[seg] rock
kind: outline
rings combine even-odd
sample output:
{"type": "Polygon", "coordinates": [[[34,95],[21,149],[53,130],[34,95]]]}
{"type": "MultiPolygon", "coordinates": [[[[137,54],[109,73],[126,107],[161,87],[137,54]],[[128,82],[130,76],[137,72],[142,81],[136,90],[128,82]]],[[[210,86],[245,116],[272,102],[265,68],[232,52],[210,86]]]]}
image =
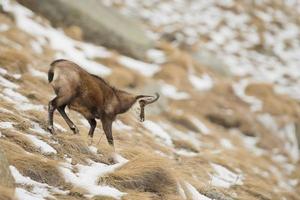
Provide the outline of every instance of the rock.
{"type": "Polygon", "coordinates": [[[223,76],[228,77],[232,76],[232,74],[230,71],[228,66],[220,59],[217,56],[210,52],[205,50],[200,50],[193,55],[194,59],[205,66],[209,67],[210,68],[219,74],[223,76]]]}
{"type": "Polygon", "coordinates": [[[71,1],[67,0],[54,0],[50,1],[28,0],[18,0],[18,2],[34,11],[35,12],[42,15],[51,21],[56,26],[68,27],[74,25],[80,27],[82,30],[84,39],[94,43],[118,50],[121,53],[140,59],[145,58],[145,52],[153,46],[153,42],[148,38],[138,22],[128,18],[120,14],[116,11],[103,5],[100,0],[71,1]]]}
{"type": "Polygon", "coordinates": [[[14,179],[11,174],[9,167],[9,164],[5,154],[2,150],[1,145],[0,147],[0,180],[0,187],[13,188],[14,186],[14,179]]]}

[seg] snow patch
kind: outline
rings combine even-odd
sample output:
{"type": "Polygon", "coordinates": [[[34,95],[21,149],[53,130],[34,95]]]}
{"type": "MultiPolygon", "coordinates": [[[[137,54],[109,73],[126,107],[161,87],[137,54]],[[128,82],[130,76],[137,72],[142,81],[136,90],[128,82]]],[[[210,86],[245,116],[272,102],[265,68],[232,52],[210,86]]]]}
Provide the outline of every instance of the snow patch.
{"type": "Polygon", "coordinates": [[[39,124],[35,122],[31,122],[32,126],[33,127],[29,129],[31,130],[42,135],[46,136],[50,136],[51,134],[43,129],[41,128],[39,124]]]}
{"type": "Polygon", "coordinates": [[[192,200],[212,200],[212,199],[205,196],[198,191],[194,186],[187,182],[185,182],[185,186],[186,186],[188,192],[190,193],[192,200]]]}
{"type": "Polygon", "coordinates": [[[31,179],[30,177],[26,177],[21,174],[14,166],[9,166],[12,176],[13,176],[16,183],[25,186],[31,186],[30,191],[28,191],[22,188],[16,188],[15,193],[16,198],[20,200],[43,200],[46,198],[55,198],[50,194],[51,192],[55,193],[64,194],[68,193],[66,191],[62,191],[57,188],[47,185],[49,184],[44,183],[40,183],[31,179]]]}
{"type": "Polygon", "coordinates": [[[56,150],[45,142],[39,139],[35,136],[33,135],[29,135],[27,134],[26,136],[37,148],[41,150],[42,153],[47,155],[50,154],[56,154],[57,152],[56,150]]]}
{"type": "Polygon", "coordinates": [[[13,123],[11,122],[0,122],[0,128],[5,129],[9,129],[13,128],[13,123]]]}
{"type": "Polygon", "coordinates": [[[101,163],[97,163],[93,161],[89,160],[89,165],[84,165],[78,164],[74,166],[78,171],[77,173],[73,173],[73,166],[67,163],[63,163],[59,168],[59,169],[63,175],[66,181],[71,183],[75,186],[83,188],[88,192],[87,196],[92,197],[96,195],[98,195],[109,196],[117,199],[121,199],[122,196],[126,194],[126,193],[121,192],[115,188],[109,186],[99,185],[97,183],[99,177],[112,172],[123,165],[124,163],[123,162],[112,165],[108,165],[101,163]]]}
{"type": "Polygon", "coordinates": [[[164,63],[166,61],[166,57],[164,52],[156,49],[151,49],[147,51],[147,57],[152,61],[158,64],[164,63]]]}
{"type": "Polygon", "coordinates": [[[50,46],[55,50],[59,52],[56,56],[58,58],[66,58],[71,60],[75,62],[90,73],[97,75],[108,75],[112,72],[109,68],[99,63],[92,60],[93,58],[98,57],[103,51],[98,51],[103,48],[86,43],[77,41],[65,35],[63,31],[55,29],[49,25],[43,25],[33,20],[34,13],[30,10],[23,6],[17,3],[13,3],[8,1],[3,4],[4,10],[13,14],[16,21],[17,26],[22,30],[38,38],[43,38],[39,41],[43,45],[43,40],[49,41],[50,46]]]}
{"type": "Polygon", "coordinates": [[[205,74],[200,77],[197,76],[193,74],[189,74],[188,78],[191,83],[195,89],[199,90],[200,91],[206,91],[210,90],[213,86],[213,81],[211,77],[207,74],[205,74]]]}
{"type": "Polygon", "coordinates": [[[245,79],[241,80],[239,82],[232,85],[235,95],[245,102],[251,105],[250,106],[250,107],[253,112],[259,111],[262,109],[263,103],[262,101],[253,96],[251,96],[247,95],[245,91],[247,87],[250,83],[249,80],[245,79]]]}
{"type": "Polygon", "coordinates": [[[226,139],[227,138],[222,138],[220,141],[220,143],[222,146],[223,147],[226,149],[234,149],[234,147],[230,140],[226,139]]]}
{"type": "Polygon", "coordinates": [[[242,180],[244,179],[243,175],[239,174],[236,174],[226,168],[222,166],[217,164],[211,163],[212,168],[215,170],[216,174],[210,175],[211,177],[211,183],[213,186],[220,187],[228,188],[232,186],[233,185],[243,185],[243,181],[242,180]]]}
{"type": "Polygon", "coordinates": [[[201,132],[202,133],[205,135],[208,135],[210,133],[210,129],[202,122],[198,119],[194,117],[190,120],[194,123],[194,124],[201,132]]]}
{"type": "Polygon", "coordinates": [[[176,87],[172,85],[168,84],[163,84],[161,87],[161,93],[165,96],[175,100],[180,100],[189,99],[190,97],[190,95],[185,92],[178,92],[176,87]]]}
{"type": "Polygon", "coordinates": [[[173,144],[172,140],[170,136],[161,126],[154,122],[149,120],[145,120],[143,124],[143,126],[147,129],[156,137],[157,137],[163,141],[166,145],[170,146],[174,145],[173,144]]]}
{"type": "Polygon", "coordinates": [[[124,66],[128,68],[136,71],[145,76],[150,77],[152,76],[160,70],[160,68],[159,66],[155,64],[151,64],[147,63],[137,60],[134,59],[129,57],[123,56],[121,56],[118,60],[119,63],[124,66]]]}
{"type": "Polygon", "coordinates": [[[48,80],[48,76],[47,73],[37,70],[33,68],[29,68],[29,72],[30,72],[32,76],[37,77],[43,80],[48,80]]]}

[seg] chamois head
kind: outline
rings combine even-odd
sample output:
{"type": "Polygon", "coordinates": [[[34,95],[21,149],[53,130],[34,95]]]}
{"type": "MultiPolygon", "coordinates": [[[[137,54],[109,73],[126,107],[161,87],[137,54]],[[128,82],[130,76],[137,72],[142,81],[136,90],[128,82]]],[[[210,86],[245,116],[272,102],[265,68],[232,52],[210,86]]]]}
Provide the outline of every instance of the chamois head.
{"type": "Polygon", "coordinates": [[[143,95],[137,96],[138,101],[140,108],[140,113],[139,118],[140,116],[140,120],[142,123],[145,119],[145,113],[144,109],[146,105],[153,103],[159,99],[160,95],[157,93],[155,93],[155,96],[147,96],[143,95]]]}

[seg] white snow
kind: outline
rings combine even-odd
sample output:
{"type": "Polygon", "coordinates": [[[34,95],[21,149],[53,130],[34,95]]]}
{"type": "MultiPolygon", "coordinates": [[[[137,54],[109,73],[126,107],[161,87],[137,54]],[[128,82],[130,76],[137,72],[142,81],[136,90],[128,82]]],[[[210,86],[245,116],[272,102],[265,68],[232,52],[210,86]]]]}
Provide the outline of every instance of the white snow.
{"type": "Polygon", "coordinates": [[[194,124],[201,132],[202,134],[206,135],[210,134],[210,130],[205,124],[195,117],[194,117],[192,118],[191,119],[191,120],[194,124]]]}
{"type": "Polygon", "coordinates": [[[48,80],[48,77],[46,73],[33,68],[29,68],[29,72],[30,72],[32,76],[37,77],[43,80],[48,80]]]}
{"type": "Polygon", "coordinates": [[[2,23],[4,24],[0,24],[0,32],[4,32],[10,29],[10,26],[9,25],[2,23]]]}
{"type": "Polygon", "coordinates": [[[48,154],[55,154],[58,152],[55,149],[45,142],[37,138],[36,136],[32,135],[26,134],[26,136],[37,148],[41,150],[42,153],[47,155],[48,154]]]}
{"type": "Polygon", "coordinates": [[[176,149],[175,152],[176,154],[187,157],[194,157],[198,155],[198,153],[194,152],[184,149],[176,149]]]}
{"type": "Polygon", "coordinates": [[[45,110],[43,105],[38,105],[30,103],[23,102],[19,102],[16,106],[16,109],[19,110],[25,111],[32,110],[42,111],[45,110]]]}
{"type": "Polygon", "coordinates": [[[54,122],[54,127],[55,127],[59,130],[63,132],[64,132],[68,131],[59,124],[54,122]]]}
{"type": "Polygon", "coordinates": [[[170,136],[161,126],[154,122],[149,120],[145,120],[143,124],[144,127],[149,130],[151,134],[152,134],[156,137],[162,140],[166,145],[171,146],[173,145],[172,140],[170,136]]]}
{"type": "Polygon", "coordinates": [[[91,152],[95,154],[97,154],[98,149],[94,146],[90,146],[88,147],[90,151],[91,152]]]}
{"type": "Polygon", "coordinates": [[[0,112],[6,113],[13,114],[13,112],[7,109],[0,107],[0,112]]]}
{"type": "Polygon", "coordinates": [[[6,88],[1,92],[4,94],[0,94],[0,98],[1,97],[5,100],[14,104],[15,104],[16,109],[19,110],[25,111],[30,110],[44,110],[44,106],[40,105],[38,105],[30,103],[29,102],[28,98],[16,91],[15,91],[11,88],[6,88]]]}
{"type": "Polygon", "coordinates": [[[155,64],[151,64],[147,63],[137,60],[134,59],[126,56],[120,56],[118,60],[119,63],[124,66],[128,68],[136,71],[145,76],[150,77],[152,76],[160,70],[160,68],[159,66],[155,64]]]}
{"type": "Polygon", "coordinates": [[[15,190],[15,197],[19,200],[45,200],[45,199],[41,194],[37,194],[30,192],[29,192],[26,190],[22,188],[17,187],[15,190]]]}
{"type": "Polygon", "coordinates": [[[253,154],[257,156],[261,156],[267,153],[266,152],[265,150],[258,147],[257,146],[256,144],[258,143],[259,139],[260,138],[256,137],[247,136],[242,133],[239,134],[241,134],[240,137],[244,145],[248,150],[249,151],[253,153],[255,153],[253,154]]]}
{"type": "Polygon", "coordinates": [[[49,41],[49,45],[55,50],[59,52],[56,57],[69,59],[77,63],[83,68],[89,72],[96,75],[108,75],[112,72],[109,68],[99,63],[92,60],[94,58],[99,56],[102,52],[104,52],[103,48],[94,46],[94,45],[74,40],[65,35],[63,31],[55,29],[49,25],[43,25],[33,20],[34,13],[20,4],[9,2],[11,1],[5,1],[3,5],[4,10],[13,14],[15,18],[17,26],[22,30],[38,38],[43,38],[39,42],[44,43],[40,42],[46,39],[49,41]]]}
{"type": "Polygon", "coordinates": [[[180,183],[177,183],[178,192],[183,199],[186,200],[187,198],[185,192],[180,183]]]}
{"type": "Polygon", "coordinates": [[[189,74],[188,78],[191,83],[195,89],[199,90],[200,91],[205,91],[210,90],[213,86],[213,81],[211,77],[207,74],[204,74],[200,77],[197,76],[193,74],[189,74]]]}
{"type": "Polygon", "coordinates": [[[166,57],[164,52],[156,49],[151,49],[147,51],[147,57],[152,61],[158,64],[164,63],[166,61],[166,57]]]}
{"type": "Polygon", "coordinates": [[[220,141],[220,143],[222,146],[223,147],[226,149],[234,149],[234,147],[230,140],[226,139],[227,138],[222,138],[220,141]]]}
{"type": "Polygon", "coordinates": [[[13,128],[13,123],[11,122],[0,122],[0,128],[4,129],[8,129],[13,128]]]}
{"type": "Polygon", "coordinates": [[[112,165],[107,165],[102,163],[98,163],[91,161],[89,161],[90,165],[84,165],[78,164],[75,166],[79,172],[73,174],[73,166],[67,163],[62,164],[59,168],[59,169],[63,175],[66,181],[71,183],[75,186],[83,188],[88,192],[88,196],[92,197],[96,195],[98,195],[109,196],[117,199],[121,199],[121,197],[126,194],[122,192],[121,192],[115,188],[108,186],[102,185],[98,185],[97,182],[99,178],[100,177],[107,173],[111,173],[112,172],[126,163],[127,162],[122,162],[112,165]]]}
{"type": "Polygon", "coordinates": [[[29,129],[31,130],[42,135],[46,136],[50,136],[51,134],[43,129],[42,129],[38,123],[32,121],[31,124],[32,124],[32,128],[29,129]]]}
{"type": "Polygon", "coordinates": [[[172,85],[168,84],[163,84],[161,87],[161,93],[165,96],[175,100],[180,100],[189,99],[190,97],[190,95],[185,92],[178,92],[176,87],[172,85]]]}
{"type": "Polygon", "coordinates": [[[264,126],[270,130],[273,134],[280,137],[284,143],[284,148],[291,158],[293,162],[297,162],[299,159],[299,151],[298,142],[296,134],[295,125],[294,123],[285,123],[283,127],[279,127],[274,117],[268,113],[264,113],[257,116],[258,121],[264,126]]]}
{"type": "Polygon", "coordinates": [[[211,163],[212,168],[214,169],[216,173],[212,175],[210,175],[211,177],[211,183],[213,186],[220,187],[228,188],[232,186],[233,185],[242,185],[243,183],[243,175],[234,173],[223,166],[217,164],[211,163]]]}
{"type": "Polygon", "coordinates": [[[20,87],[16,84],[8,80],[0,75],[0,85],[1,85],[5,87],[15,89],[20,87]]]}
{"type": "Polygon", "coordinates": [[[10,88],[5,88],[2,92],[2,93],[10,98],[14,101],[19,102],[28,102],[28,101],[27,97],[26,97],[19,93],[15,91],[10,88]]]}
{"type": "Polygon", "coordinates": [[[120,120],[115,120],[113,124],[113,128],[117,130],[122,130],[129,131],[134,129],[130,126],[125,124],[120,120]]]}
{"type": "Polygon", "coordinates": [[[250,82],[246,79],[243,79],[239,81],[239,82],[232,85],[235,95],[245,102],[251,105],[250,106],[250,107],[253,112],[259,111],[261,110],[263,105],[262,101],[257,98],[253,96],[250,96],[245,93],[245,91],[250,82]]]}
{"type": "Polygon", "coordinates": [[[26,177],[21,174],[14,166],[9,166],[12,176],[13,176],[16,183],[19,184],[23,186],[31,186],[30,191],[28,191],[20,187],[16,188],[15,193],[16,198],[20,200],[43,200],[47,198],[54,198],[51,194],[51,192],[63,194],[67,193],[65,192],[67,191],[62,191],[57,188],[50,186],[49,185],[44,183],[40,183],[31,179],[30,177],[26,177]]]}
{"type": "Polygon", "coordinates": [[[283,140],[285,142],[284,147],[286,151],[290,156],[293,162],[296,163],[299,159],[299,149],[298,142],[296,134],[295,125],[294,123],[289,123],[284,126],[284,127],[280,129],[279,134],[280,132],[280,136],[283,140]]]}
{"type": "Polygon", "coordinates": [[[194,186],[187,182],[185,182],[185,186],[186,186],[188,192],[190,193],[192,200],[212,200],[212,199],[205,196],[200,193],[194,186]]]}

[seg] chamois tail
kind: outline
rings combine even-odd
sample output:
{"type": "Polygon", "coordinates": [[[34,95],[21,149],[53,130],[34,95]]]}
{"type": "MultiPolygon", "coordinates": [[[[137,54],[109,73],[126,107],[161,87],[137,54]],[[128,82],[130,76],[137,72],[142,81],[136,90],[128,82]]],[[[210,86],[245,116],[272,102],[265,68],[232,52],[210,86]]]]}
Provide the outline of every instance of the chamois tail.
{"type": "Polygon", "coordinates": [[[64,59],[56,59],[58,60],[54,60],[50,65],[50,68],[48,72],[48,80],[50,84],[53,80],[54,74],[54,68],[55,64],[58,64],[56,63],[63,61],[67,61],[64,59]]]}

